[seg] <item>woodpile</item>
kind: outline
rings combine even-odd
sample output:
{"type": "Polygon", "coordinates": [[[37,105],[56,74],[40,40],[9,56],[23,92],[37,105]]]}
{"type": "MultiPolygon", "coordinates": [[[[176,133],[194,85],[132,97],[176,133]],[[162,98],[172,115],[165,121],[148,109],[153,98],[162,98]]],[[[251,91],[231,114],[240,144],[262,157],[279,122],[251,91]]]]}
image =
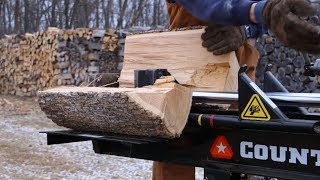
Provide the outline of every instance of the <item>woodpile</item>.
{"type": "MultiPolygon", "coordinates": [[[[268,33],[271,35],[266,35],[258,39],[255,45],[258,50],[260,54],[260,58],[258,66],[256,75],[257,79],[257,84],[262,86],[264,76],[263,76],[265,68],[269,64],[273,64],[272,72],[283,85],[291,92],[319,93],[320,82],[320,78],[316,77],[308,77],[304,75],[304,71],[305,61],[302,54],[290,48],[285,47],[272,33],[268,33]]],[[[315,25],[320,26],[320,22],[319,13],[316,16],[308,17],[306,20],[315,25]]],[[[315,56],[309,55],[312,63],[316,61],[315,60],[320,58],[320,56],[315,56]]],[[[320,6],[316,6],[318,13],[320,8],[320,6]]]]}
{"type": "Polygon", "coordinates": [[[78,29],[70,30],[63,30],[55,28],[49,28],[45,31],[39,32],[33,34],[17,35],[8,36],[0,41],[0,90],[1,94],[9,94],[21,96],[34,96],[38,90],[42,90],[48,88],[63,85],[78,85],[87,81],[89,77],[99,73],[119,73],[121,68],[121,64],[123,60],[124,35],[119,32],[112,30],[78,29]]]}
{"type": "MultiPolygon", "coordinates": [[[[272,64],[273,66],[271,71],[284,86],[291,92],[305,92],[303,93],[319,92],[320,83],[320,79],[316,77],[309,77],[304,75],[304,71],[305,61],[301,53],[289,48],[285,47],[273,36],[264,36],[259,38],[256,44],[256,46],[260,53],[260,59],[258,64],[256,78],[257,76],[257,84],[262,86],[264,77],[263,75],[267,65],[272,64]]],[[[313,63],[320,56],[313,56],[309,55],[309,56],[313,63]]]]}

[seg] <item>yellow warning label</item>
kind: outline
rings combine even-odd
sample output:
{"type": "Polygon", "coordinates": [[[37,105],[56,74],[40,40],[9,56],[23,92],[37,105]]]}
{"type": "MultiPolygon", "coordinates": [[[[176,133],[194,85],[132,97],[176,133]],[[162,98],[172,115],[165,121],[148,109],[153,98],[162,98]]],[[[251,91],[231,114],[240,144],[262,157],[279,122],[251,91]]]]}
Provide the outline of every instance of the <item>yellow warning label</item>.
{"type": "Polygon", "coordinates": [[[257,94],[254,94],[251,98],[249,102],[245,108],[241,115],[241,118],[245,120],[262,121],[268,121],[271,119],[270,115],[267,110],[260,98],[257,94]]]}

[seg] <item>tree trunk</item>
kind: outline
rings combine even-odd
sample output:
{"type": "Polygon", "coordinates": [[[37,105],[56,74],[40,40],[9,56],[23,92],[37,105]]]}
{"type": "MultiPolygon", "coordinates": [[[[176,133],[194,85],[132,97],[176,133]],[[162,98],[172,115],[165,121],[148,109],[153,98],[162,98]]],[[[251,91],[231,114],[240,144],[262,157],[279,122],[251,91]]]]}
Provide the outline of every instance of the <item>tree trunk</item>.
{"type": "Polygon", "coordinates": [[[29,2],[28,0],[24,0],[24,32],[30,32],[30,11],[31,11],[29,2]]]}
{"type": "Polygon", "coordinates": [[[158,15],[158,10],[157,12],[158,8],[157,0],[154,0],[153,3],[153,23],[152,24],[155,28],[157,26],[158,22],[157,23],[158,17],[157,18],[158,15]]]}
{"type": "MultiPolygon", "coordinates": [[[[10,0],[7,4],[6,9],[7,9],[8,17],[8,22],[12,22],[11,11],[11,9],[9,7],[13,6],[11,5],[11,1],[10,0]]],[[[8,23],[8,31],[6,32],[11,33],[13,28],[12,27],[12,23],[8,23]]]]}
{"type": "Polygon", "coordinates": [[[123,28],[123,22],[126,10],[127,10],[128,2],[128,0],[124,0],[124,2],[121,0],[119,0],[119,10],[120,10],[117,26],[117,28],[121,28],[119,29],[123,28]]]}
{"type": "Polygon", "coordinates": [[[51,19],[50,26],[53,27],[57,27],[56,14],[56,8],[58,1],[56,0],[52,0],[51,15],[51,19]]]}
{"type": "Polygon", "coordinates": [[[72,8],[70,20],[70,28],[78,28],[78,23],[79,25],[78,19],[78,15],[77,17],[79,6],[79,0],[75,0],[75,1],[72,8]]]}
{"type": "Polygon", "coordinates": [[[83,1],[81,2],[81,6],[80,10],[81,8],[83,13],[84,11],[84,14],[80,13],[77,15],[79,15],[78,18],[83,20],[82,24],[81,22],[81,27],[84,28],[89,28],[89,18],[91,13],[89,11],[88,1],[83,1]]]}
{"type": "Polygon", "coordinates": [[[130,24],[129,21],[126,25],[126,28],[132,27],[132,26],[136,25],[138,21],[142,16],[143,9],[145,8],[144,6],[145,2],[144,0],[140,0],[138,3],[138,5],[134,10],[132,17],[130,19],[130,24]]]}
{"type": "Polygon", "coordinates": [[[15,23],[14,31],[16,32],[20,32],[21,28],[20,30],[20,0],[16,0],[15,3],[14,18],[14,25],[15,23]]]}
{"type": "Polygon", "coordinates": [[[7,28],[6,23],[6,16],[5,7],[5,3],[4,1],[0,1],[0,17],[2,17],[0,20],[0,26],[2,26],[2,28],[0,28],[0,37],[2,37],[6,32],[6,26],[7,28]]]}
{"type": "Polygon", "coordinates": [[[113,25],[111,24],[112,22],[113,21],[109,20],[113,18],[113,9],[112,9],[114,5],[113,0],[109,0],[107,7],[107,12],[106,21],[106,25],[104,25],[108,28],[109,28],[113,25]]]}
{"type": "Polygon", "coordinates": [[[67,29],[71,28],[69,20],[70,18],[69,13],[70,1],[68,0],[64,0],[64,10],[65,22],[65,26],[67,29]]]}
{"type": "Polygon", "coordinates": [[[58,3],[57,5],[59,6],[57,8],[59,13],[58,14],[58,20],[57,24],[59,29],[63,29],[64,27],[65,20],[63,19],[64,15],[63,6],[62,8],[62,3],[58,3]]]}
{"type": "Polygon", "coordinates": [[[95,23],[95,27],[98,28],[100,27],[100,11],[99,13],[100,7],[100,0],[96,0],[95,2],[96,8],[96,15],[95,19],[96,19],[95,23]]]}

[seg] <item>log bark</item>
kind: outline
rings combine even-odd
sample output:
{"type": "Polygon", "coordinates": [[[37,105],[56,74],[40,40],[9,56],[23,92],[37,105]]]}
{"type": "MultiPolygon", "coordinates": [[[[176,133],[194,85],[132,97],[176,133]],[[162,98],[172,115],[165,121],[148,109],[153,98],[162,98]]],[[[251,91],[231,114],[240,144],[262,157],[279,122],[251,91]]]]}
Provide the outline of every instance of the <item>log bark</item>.
{"type": "Polygon", "coordinates": [[[52,121],[61,126],[77,130],[107,132],[144,136],[152,136],[168,138],[174,138],[179,136],[186,124],[191,105],[192,98],[190,89],[170,82],[165,88],[154,87],[136,88],[110,88],[88,87],[63,87],[39,92],[38,94],[40,107],[52,121]]]}
{"type": "Polygon", "coordinates": [[[203,29],[196,30],[192,30],[169,32],[142,34],[127,36],[124,55],[124,65],[119,79],[120,87],[134,87],[134,70],[145,69],[157,69],[161,68],[168,69],[172,76],[175,77],[180,84],[188,86],[196,90],[211,91],[237,91],[237,74],[239,67],[235,54],[231,53],[220,56],[215,56],[204,48],[202,46],[201,34],[203,33],[203,29]]]}

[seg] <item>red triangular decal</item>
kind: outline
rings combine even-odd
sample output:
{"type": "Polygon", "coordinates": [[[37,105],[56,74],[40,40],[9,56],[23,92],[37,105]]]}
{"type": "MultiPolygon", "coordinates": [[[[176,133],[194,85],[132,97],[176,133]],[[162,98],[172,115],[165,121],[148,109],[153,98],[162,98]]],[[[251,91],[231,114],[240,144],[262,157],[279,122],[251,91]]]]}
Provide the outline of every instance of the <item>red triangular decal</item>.
{"type": "Polygon", "coordinates": [[[233,155],[233,152],[229,143],[225,137],[226,136],[218,136],[212,146],[210,150],[211,155],[213,158],[224,159],[228,159],[228,160],[232,159],[233,155]]]}

